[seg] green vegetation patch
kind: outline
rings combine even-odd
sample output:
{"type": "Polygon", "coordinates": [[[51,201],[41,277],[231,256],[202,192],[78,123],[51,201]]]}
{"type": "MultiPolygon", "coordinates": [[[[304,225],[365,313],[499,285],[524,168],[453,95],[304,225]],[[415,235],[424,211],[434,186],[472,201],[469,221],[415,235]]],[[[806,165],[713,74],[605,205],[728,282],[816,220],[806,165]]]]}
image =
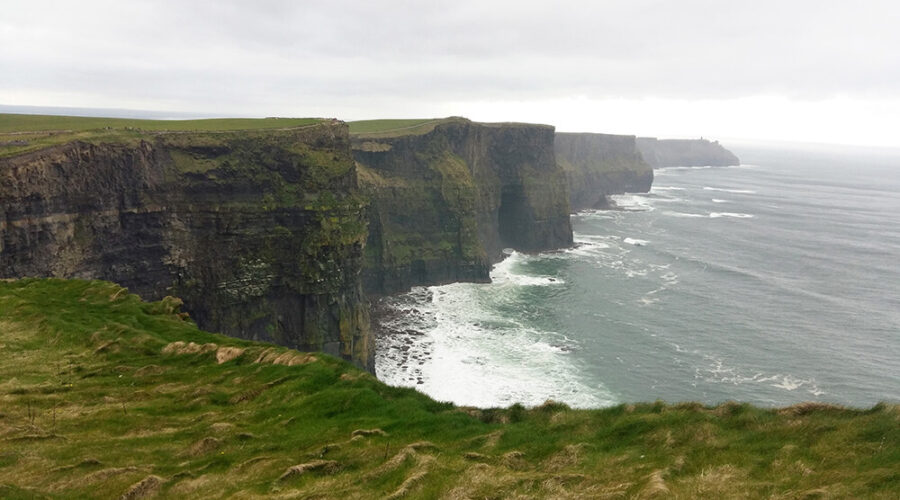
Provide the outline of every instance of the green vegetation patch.
{"type": "Polygon", "coordinates": [[[466,118],[450,117],[452,118],[434,119],[390,119],[357,121],[349,122],[350,130],[351,135],[376,138],[382,137],[386,138],[403,136],[408,135],[423,135],[431,131],[438,125],[443,123],[458,122],[467,122],[466,118]]]}
{"type": "Polygon", "coordinates": [[[154,120],[42,115],[0,114],[0,158],[24,153],[77,140],[93,142],[126,143],[138,143],[149,134],[200,132],[214,133],[242,131],[288,129],[310,126],[325,121],[318,118],[275,118],[253,119],[231,118],[191,120],[154,120]]]}
{"type": "Polygon", "coordinates": [[[900,492],[900,408],[885,403],[863,411],[810,403],[779,409],[763,409],[733,402],[710,408],[694,403],[671,405],[662,402],[619,406],[601,410],[574,410],[552,401],[536,408],[474,409],[437,402],[412,390],[390,387],[334,358],[202,332],[180,311],[177,298],[147,304],[117,285],[96,281],[22,279],[0,282],[0,498],[172,498],[221,497],[378,498],[632,498],[668,494],[682,498],[896,498],[900,492]]]}
{"type": "Polygon", "coordinates": [[[159,120],[43,115],[9,114],[0,114],[0,133],[50,131],[83,131],[109,128],[114,129],[134,128],[149,131],[226,131],[283,128],[290,128],[314,124],[324,120],[317,118],[265,118],[261,119],[245,118],[228,118],[185,120],[159,120]]]}

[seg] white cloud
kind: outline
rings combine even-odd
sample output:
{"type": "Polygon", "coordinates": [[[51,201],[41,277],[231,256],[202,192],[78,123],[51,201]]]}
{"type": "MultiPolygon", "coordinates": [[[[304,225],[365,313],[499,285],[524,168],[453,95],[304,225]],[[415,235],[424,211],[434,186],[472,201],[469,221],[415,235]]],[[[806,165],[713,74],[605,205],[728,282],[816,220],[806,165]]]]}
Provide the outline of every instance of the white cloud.
{"type": "Polygon", "coordinates": [[[830,141],[854,135],[898,143],[879,127],[900,121],[896,103],[900,97],[900,30],[895,29],[900,5],[887,1],[762,1],[746,2],[633,0],[616,2],[458,1],[301,2],[283,1],[240,2],[110,1],[0,1],[0,103],[20,105],[135,107],[236,115],[324,115],[345,118],[414,115],[464,114],[556,123],[560,128],[662,135],[726,135],[830,141]]]}

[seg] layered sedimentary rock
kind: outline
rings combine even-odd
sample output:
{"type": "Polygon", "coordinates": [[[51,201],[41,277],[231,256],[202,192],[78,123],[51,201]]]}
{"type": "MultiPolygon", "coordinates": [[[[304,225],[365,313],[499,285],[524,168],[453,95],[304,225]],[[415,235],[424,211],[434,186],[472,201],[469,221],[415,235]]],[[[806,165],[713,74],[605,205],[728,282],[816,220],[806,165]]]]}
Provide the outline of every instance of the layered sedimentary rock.
{"type": "Polygon", "coordinates": [[[445,283],[455,281],[488,281],[491,264],[501,259],[505,248],[533,252],[570,246],[572,239],[565,175],[554,159],[554,128],[549,126],[521,124],[483,124],[455,118],[440,121],[408,133],[353,135],[353,153],[358,165],[361,188],[371,200],[364,280],[367,289],[375,293],[392,293],[415,285],[445,283]]]}
{"type": "Polygon", "coordinates": [[[588,133],[557,133],[555,137],[555,146],[557,162],[565,171],[568,183],[571,205],[574,210],[606,207],[608,195],[631,192],[649,192],[653,179],[653,172],[651,166],[645,162],[637,148],[635,136],[588,133]]]}
{"type": "Polygon", "coordinates": [[[271,341],[303,350],[322,350],[373,370],[373,343],[369,338],[368,311],[362,295],[360,276],[366,232],[363,200],[359,195],[346,124],[326,122],[298,129],[205,133],[130,133],[111,141],[76,141],[0,160],[0,277],[44,276],[101,279],[115,281],[150,300],[173,294],[184,299],[185,309],[202,328],[245,338],[271,341]]]}
{"type": "Polygon", "coordinates": [[[721,166],[740,165],[740,159],[729,151],[716,141],[710,141],[705,139],[687,140],[678,139],[664,140],[653,138],[637,138],[637,146],[645,161],[655,168],[674,166],[721,166]]]}

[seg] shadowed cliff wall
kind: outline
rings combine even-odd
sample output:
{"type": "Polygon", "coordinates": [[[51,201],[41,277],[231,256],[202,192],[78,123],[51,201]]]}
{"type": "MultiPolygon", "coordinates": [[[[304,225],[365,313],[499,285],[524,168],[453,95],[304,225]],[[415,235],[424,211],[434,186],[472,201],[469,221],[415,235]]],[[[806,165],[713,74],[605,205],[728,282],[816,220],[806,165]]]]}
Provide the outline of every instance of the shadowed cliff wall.
{"type": "Polygon", "coordinates": [[[554,129],[550,126],[519,124],[481,124],[462,119],[448,119],[421,133],[390,137],[361,135],[353,137],[353,153],[358,165],[361,187],[371,200],[364,280],[367,289],[376,293],[389,293],[404,290],[415,285],[445,283],[455,281],[488,281],[491,264],[501,260],[503,248],[534,252],[571,246],[572,240],[565,174],[556,163],[553,149],[554,129]]]}
{"type": "Polygon", "coordinates": [[[299,129],[210,133],[197,132],[132,134],[111,143],[78,141],[0,160],[0,277],[45,276],[112,280],[150,300],[173,294],[184,299],[185,308],[202,328],[244,338],[270,341],[303,350],[322,350],[372,370],[374,344],[369,337],[368,315],[359,278],[366,234],[363,199],[359,197],[346,124],[332,121],[299,129]]]}
{"type": "Polygon", "coordinates": [[[637,145],[645,161],[655,168],[674,166],[723,166],[740,165],[740,160],[734,154],[726,149],[717,142],[704,139],[690,140],[673,139],[669,140],[661,140],[653,138],[637,138],[637,145]]]}
{"type": "Polygon", "coordinates": [[[642,158],[637,148],[634,136],[587,133],[556,133],[555,138],[555,148],[557,161],[564,170],[567,178],[572,210],[606,207],[608,195],[630,192],[649,192],[653,178],[652,168],[642,158]]]}

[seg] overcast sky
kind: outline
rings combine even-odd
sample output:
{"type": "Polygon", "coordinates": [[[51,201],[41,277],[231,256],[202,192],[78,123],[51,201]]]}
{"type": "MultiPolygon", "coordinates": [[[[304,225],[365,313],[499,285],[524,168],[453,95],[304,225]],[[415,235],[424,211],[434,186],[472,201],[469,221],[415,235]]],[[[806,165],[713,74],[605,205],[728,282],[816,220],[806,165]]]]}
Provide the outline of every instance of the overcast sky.
{"type": "Polygon", "coordinates": [[[900,1],[650,1],[341,1],[78,1],[0,0],[0,104],[120,108],[237,116],[322,116],[352,119],[462,115],[481,121],[521,121],[549,123],[564,131],[588,131],[660,136],[765,139],[900,146],[900,1]]]}

